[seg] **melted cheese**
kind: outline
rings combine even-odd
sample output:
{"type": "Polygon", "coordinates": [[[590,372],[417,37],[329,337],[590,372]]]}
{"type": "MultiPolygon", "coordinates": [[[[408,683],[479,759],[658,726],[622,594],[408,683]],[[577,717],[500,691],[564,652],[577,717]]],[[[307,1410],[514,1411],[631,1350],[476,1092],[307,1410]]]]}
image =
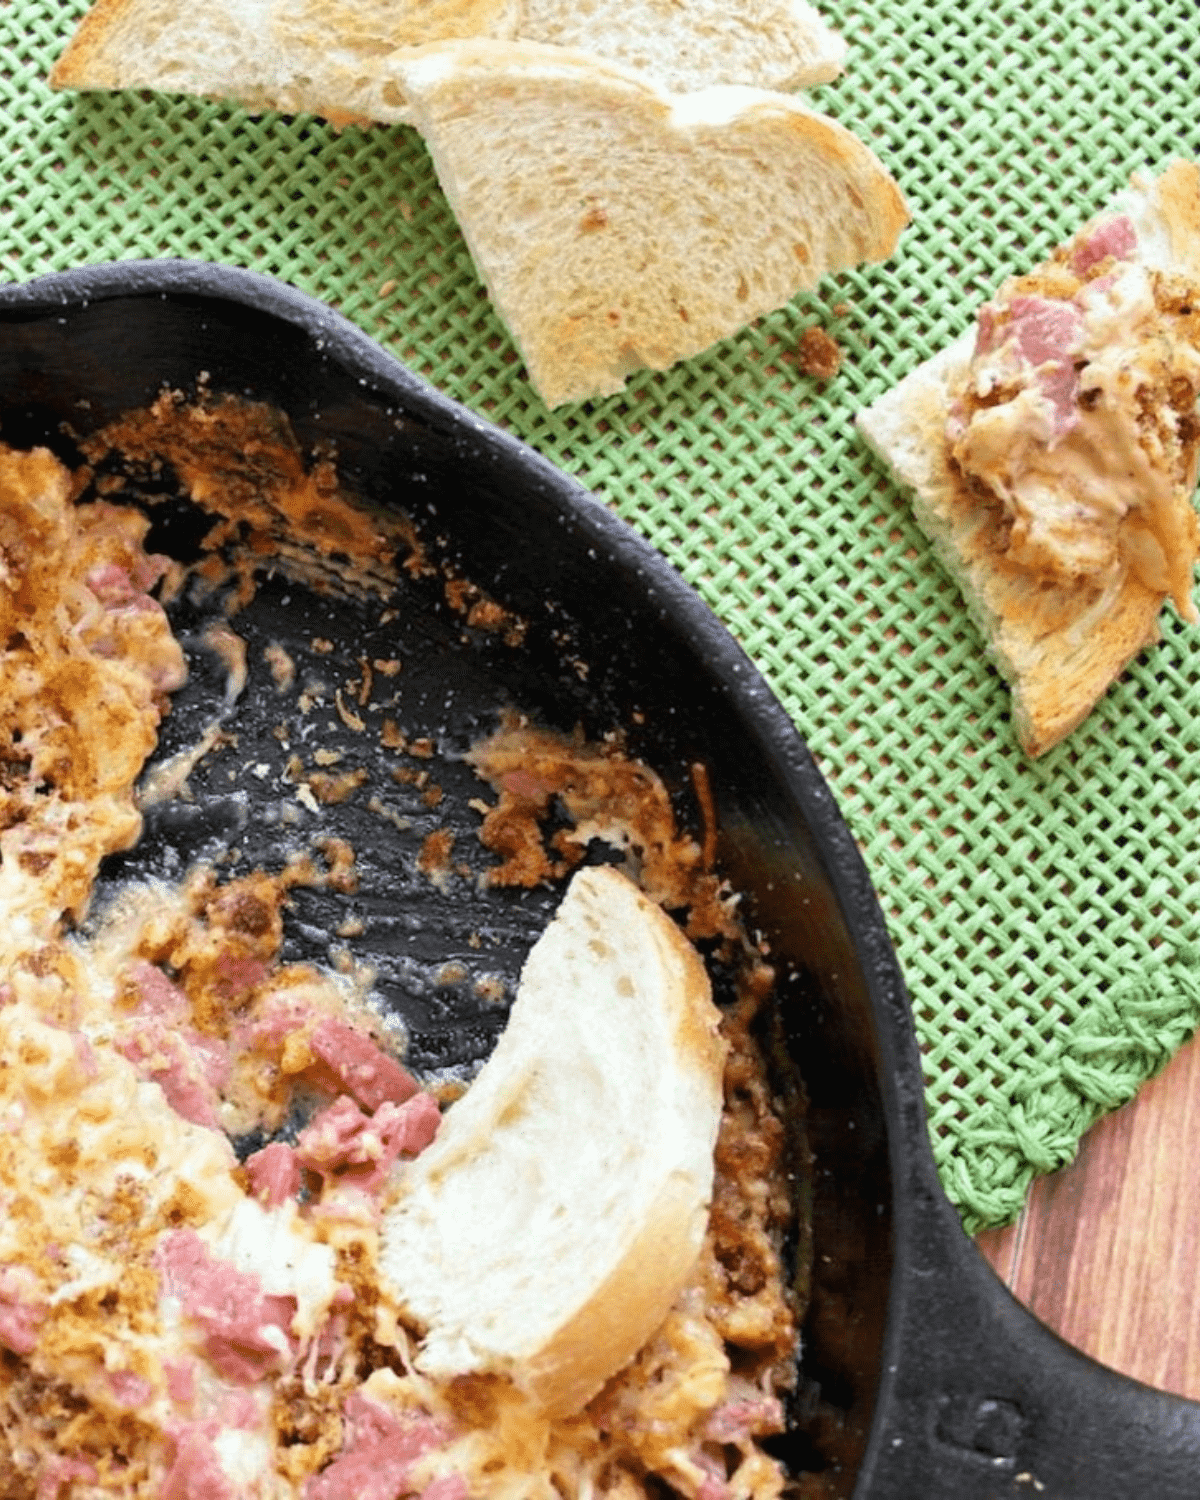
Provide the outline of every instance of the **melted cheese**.
{"type": "Polygon", "coordinates": [[[1194,439],[1182,440],[1175,404],[1181,387],[1200,397],[1200,349],[1182,335],[1164,308],[1170,288],[1168,278],[1136,261],[1120,263],[1091,280],[1072,278],[1061,264],[1044,271],[1045,293],[1039,290],[1039,272],[1009,284],[987,311],[999,333],[981,341],[966,378],[966,420],[960,412],[950,422],[951,453],[961,472],[1000,499],[1011,522],[1008,557],[1034,574],[1058,582],[1088,581],[1104,588],[1131,572],[1148,587],[1170,597],[1185,619],[1200,620],[1191,598],[1191,576],[1199,542],[1190,492],[1195,482],[1194,439]],[[1021,350],[1020,323],[1032,301],[1072,332],[1061,347],[1040,349],[1032,358],[1021,350]]]}

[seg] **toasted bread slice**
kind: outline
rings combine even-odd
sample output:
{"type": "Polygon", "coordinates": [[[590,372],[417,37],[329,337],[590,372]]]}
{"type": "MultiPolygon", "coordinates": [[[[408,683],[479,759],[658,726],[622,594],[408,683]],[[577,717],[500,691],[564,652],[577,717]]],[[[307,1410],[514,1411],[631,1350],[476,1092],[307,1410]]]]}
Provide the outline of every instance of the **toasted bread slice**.
{"type": "Polygon", "coordinates": [[[50,75],[53,86],[86,89],[144,88],[234,100],[251,109],[312,113],[336,122],[408,122],[409,114],[394,73],[380,65],[393,49],[453,38],[520,38],[583,49],[649,73],[664,86],[683,91],[726,81],[770,88],[799,88],[834,78],[843,66],[846,45],[806,0],[595,0],[587,6],[564,0],[209,0],[202,6],[179,0],[97,0],[50,75]]]}
{"type": "MultiPolygon", "coordinates": [[[[1159,615],[1169,596],[1186,618],[1197,618],[1189,593],[1200,537],[1191,498],[1196,482],[1200,428],[1194,406],[1200,387],[1200,306],[1192,313],[1190,286],[1200,299],[1200,167],[1178,161],[1157,179],[1135,178],[1130,188],[1039,270],[1005,285],[999,305],[1035,307],[1040,297],[1057,294],[1071,304],[1076,248],[1123,215],[1135,231],[1136,244],[1128,253],[1096,262],[1091,274],[1108,277],[1126,265],[1143,266],[1153,275],[1157,301],[1175,309],[1147,344],[1177,351],[1140,387],[1145,405],[1134,455],[1142,494],[1128,492],[1123,479],[1112,480],[1106,504],[1113,515],[1111,565],[1071,570],[1070,559],[1092,545],[1095,522],[1086,505],[1058,505],[1049,520],[1020,514],[996,492],[965,476],[947,419],[962,406],[977,346],[989,354],[986,337],[973,328],[857,416],[858,428],[911,495],[915,517],[956,582],[999,670],[1011,686],[1014,722],[1020,744],[1029,756],[1039,756],[1075,729],[1136,654],[1159,639],[1159,615]],[[1164,511],[1157,542],[1148,544],[1140,527],[1143,501],[1164,511]],[[1029,539],[1040,528],[1052,544],[1039,552],[1029,539]],[[1194,375],[1183,395],[1177,381],[1190,367],[1194,375]]],[[[1121,364],[1118,342],[1109,349],[1075,356],[1076,376],[1089,399],[1088,421],[1112,425],[1117,398],[1090,373],[1110,357],[1121,364]]],[[[1103,455],[1103,425],[1086,431],[1090,452],[1103,455]]],[[[1044,448],[1051,457],[1069,433],[1063,426],[1044,448]]],[[[1124,316],[1118,299],[1105,313],[1116,329],[1124,316]]],[[[1094,497],[1101,458],[1095,458],[1086,475],[1094,497]]],[[[1106,502],[1103,485],[1092,504],[1102,512],[1106,502]]],[[[1046,372],[1054,369],[1053,351],[1044,350],[1046,372]]],[[[1088,295],[1097,299],[1104,291],[1099,281],[1088,295]]]]}
{"type": "Polygon", "coordinates": [[[603,866],[576,874],[557,914],[527,958],[507,1029],[467,1094],[449,1109],[434,1143],[408,1167],[381,1228],[380,1271],[402,1309],[425,1328],[416,1366],[436,1379],[471,1373],[506,1374],[556,1416],[577,1411],[649,1338],[666,1314],[700,1253],[712,1188],[713,1151],[721,1113],[724,1048],[704,966],[674,924],[622,874],[603,866]]]}
{"type": "Polygon", "coordinates": [[[337,123],[408,123],[409,114],[392,75],[378,71],[377,62],[398,47],[409,47],[448,37],[509,36],[515,32],[522,0],[207,0],[202,6],[182,0],[96,0],[49,75],[53,87],[81,89],[149,89],[236,101],[252,111],[309,112],[337,123]]]}
{"type": "Polygon", "coordinates": [[[516,32],[517,38],[580,50],[639,71],[664,88],[683,93],[719,84],[737,84],[784,91],[808,87],[837,77],[845,64],[846,44],[807,0],[603,0],[589,5],[578,0],[523,0],[522,17],[516,32]]]}
{"type": "Polygon", "coordinates": [[[520,347],[533,383],[550,406],[615,393],[636,368],[661,369],[703,350],[813,285],[827,272],[889,256],[908,217],[899,189],[869,149],[846,129],[786,95],[729,86],[670,96],[634,73],[581,53],[527,43],[462,43],[440,44],[393,56],[392,62],[484,282],[520,347]]]}

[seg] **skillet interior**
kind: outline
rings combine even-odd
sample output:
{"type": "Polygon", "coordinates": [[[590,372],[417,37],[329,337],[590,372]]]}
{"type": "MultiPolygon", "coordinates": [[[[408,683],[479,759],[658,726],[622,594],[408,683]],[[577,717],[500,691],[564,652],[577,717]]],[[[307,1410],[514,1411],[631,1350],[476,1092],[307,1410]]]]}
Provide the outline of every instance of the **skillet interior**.
{"type": "MultiPolygon", "coordinates": [[[[829,793],[787,719],[733,641],[655,553],[563,474],[430,391],[340,319],[260,277],[186,265],[130,265],[87,270],[7,292],[0,308],[0,438],[17,446],[44,441],[72,461],[73,438],[153,399],[165,384],[191,392],[204,371],[212,388],[262,399],[287,412],[303,449],[333,442],[342,481],[368,499],[406,511],[433,553],[530,621],[520,649],[470,629],[446,605],[439,579],[404,583],[397,619],[381,625],[378,606],[315,597],[279,579],[264,587],[236,624],[250,644],[251,684],[235,720],[237,759],[218,756],[191,778],[197,801],[152,812],[141,846],[108,866],[106,881],[145,872],[175,875],[216,840],[240,849],[243,868],[273,862],[291,834],[280,813],[280,705],[260,657],[267,641],[281,642],[310,676],[345,682],[362,654],[404,662],[385,690],[405,731],[438,741],[437,779],[449,794],[435,821],[456,831],[459,851],[472,846],[478,820],[466,804],[479,785],[456,754],[496,724],[498,710],[512,703],[554,728],[626,732],[629,747],[663,775],[687,824],[698,826],[689,766],[708,765],[720,826],[719,861],[740,890],[779,967],[780,1030],[808,1085],[813,1181],[814,1277],[799,1402],[781,1452],[795,1471],[813,1471],[813,1494],[849,1494],[867,1442],[884,1339],[894,1223],[884,1089],[906,1087],[877,1031],[874,1007],[903,1008],[903,993],[871,888],[829,793]],[[313,651],[314,636],[333,642],[333,652],[313,651]]],[[[504,1013],[472,990],[482,968],[513,986],[522,959],[558,893],[480,890],[466,879],[441,892],[414,868],[421,835],[436,817],[398,791],[388,800],[414,826],[404,831],[352,800],[339,809],[334,829],[357,849],[362,883],[353,903],[363,933],[335,941],[378,970],[379,988],[410,1028],[413,1064],[425,1068],[471,1064],[488,1053],[504,1013]],[[446,983],[446,963],[461,964],[462,978],[446,983]]],[[[287,924],[285,958],[327,958],[346,900],[302,890],[287,924]]],[[[222,689],[210,657],[194,650],[192,679],[165,725],[160,757],[193,740],[222,689]]],[[[319,715],[322,741],[368,769],[372,752],[326,705],[319,715]]],[[[188,517],[165,508],[149,544],[184,552],[195,541],[188,517]]],[[[920,1111],[919,1073],[906,1084],[920,1111]]]]}

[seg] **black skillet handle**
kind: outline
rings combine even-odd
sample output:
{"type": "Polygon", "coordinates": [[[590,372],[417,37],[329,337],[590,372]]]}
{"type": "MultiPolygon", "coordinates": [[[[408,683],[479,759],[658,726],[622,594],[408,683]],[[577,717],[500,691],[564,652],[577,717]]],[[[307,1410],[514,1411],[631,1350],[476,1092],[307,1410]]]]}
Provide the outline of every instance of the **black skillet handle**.
{"type": "Polygon", "coordinates": [[[905,1227],[912,1253],[897,1272],[876,1425],[854,1494],[856,1500],[986,1500],[1019,1495],[1029,1500],[1187,1500],[1200,1496],[1200,1404],[1160,1392],[1108,1370],[1064,1343],[1017,1303],[964,1233],[955,1212],[938,1187],[929,1162],[914,1162],[908,1202],[914,1216],[905,1227]]]}

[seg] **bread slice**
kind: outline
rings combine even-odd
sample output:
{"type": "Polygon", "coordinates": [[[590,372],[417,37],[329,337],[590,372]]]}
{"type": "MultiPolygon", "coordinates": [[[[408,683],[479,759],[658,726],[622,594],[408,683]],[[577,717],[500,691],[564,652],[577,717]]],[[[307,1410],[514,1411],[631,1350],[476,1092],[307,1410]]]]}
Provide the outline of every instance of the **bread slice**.
{"type": "Polygon", "coordinates": [[[650,73],[665,86],[683,91],[724,81],[774,88],[799,88],[836,77],[844,64],[845,44],[806,0],[484,0],[207,0],[202,6],[179,0],[97,0],[50,75],[53,86],[86,89],[145,88],[235,100],[250,109],[313,113],[336,122],[407,122],[410,116],[394,75],[380,65],[392,50],[444,39],[474,37],[517,38],[577,47],[650,73]]]}
{"type": "Polygon", "coordinates": [[[789,96],[730,86],[671,96],[630,71],[577,52],[525,43],[458,42],[395,54],[391,59],[478,268],[496,306],[522,350],[529,375],[549,406],[616,393],[636,368],[661,369],[701,351],[790,299],[831,271],[889,256],[908,217],[900,190],[869,149],[849,131],[789,96]]]}
{"type": "Polygon", "coordinates": [[[703,964],[672,921],[626,877],[606,866],[577,873],[555,917],[528,956],[506,1031],[466,1095],[451,1107],[433,1144],[407,1168],[381,1227],[380,1274],[401,1307],[427,1330],[415,1360],[419,1369],[436,1378],[484,1372],[508,1375],[556,1416],[575,1412],[640,1349],[661,1322],[700,1253],[713,1181],[713,1151],[721,1113],[724,1047],[703,964]]]}
{"type": "Polygon", "coordinates": [[[516,32],[517,38],[580,50],[639,71],[664,88],[681,94],[718,84],[738,84],[787,92],[835,79],[844,67],[846,44],[807,0],[591,0],[523,0],[523,14],[516,32]]]}
{"type": "Polygon", "coordinates": [[[60,89],[148,89],[235,101],[253,111],[308,112],[336,123],[408,123],[409,114],[393,78],[375,65],[397,47],[417,46],[444,37],[509,36],[516,30],[522,0],[204,0],[96,0],[50,73],[50,83],[60,89]]]}
{"type": "MultiPolygon", "coordinates": [[[[1120,509],[1117,564],[1107,570],[1067,576],[1061,565],[1040,563],[1023,541],[1025,524],[996,494],[969,482],[955,460],[946,422],[966,391],[977,335],[974,327],[857,416],[858,429],[910,493],[915,517],[958,586],[998,669],[1011,686],[1014,722],[1019,742],[1030,757],[1044,753],[1078,725],[1134,656],[1159,639],[1159,614],[1170,596],[1186,619],[1198,618],[1190,598],[1191,575],[1200,542],[1191,496],[1196,484],[1199,431],[1195,403],[1200,390],[1200,304],[1191,312],[1192,289],[1200,300],[1200,167],[1179,160],[1156,179],[1136,175],[1128,189],[1040,270],[1006,285],[1011,295],[1033,295],[1062,281],[1077,246],[1122,214],[1136,231],[1136,246],[1126,258],[1096,264],[1097,276],[1129,264],[1145,266],[1183,311],[1169,320],[1176,355],[1141,423],[1137,462],[1150,478],[1141,487],[1145,498],[1160,484],[1171,495],[1162,533],[1171,537],[1162,569],[1138,565],[1138,509],[1110,488],[1111,503],[1120,509]],[[1187,367],[1194,372],[1182,395],[1170,385],[1187,367]]],[[[1106,354],[1075,365],[1085,387],[1103,358],[1121,361],[1116,342],[1106,354]]],[[[1070,517],[1081,544],[1091,522],[1084,507],[1070,517]]],[[[1109,397],[1103,393],[1093,418],[1109,422],[1109,397]]],[[[1042,450],[1053,454],[1061,434],[1042,450]]]]}

